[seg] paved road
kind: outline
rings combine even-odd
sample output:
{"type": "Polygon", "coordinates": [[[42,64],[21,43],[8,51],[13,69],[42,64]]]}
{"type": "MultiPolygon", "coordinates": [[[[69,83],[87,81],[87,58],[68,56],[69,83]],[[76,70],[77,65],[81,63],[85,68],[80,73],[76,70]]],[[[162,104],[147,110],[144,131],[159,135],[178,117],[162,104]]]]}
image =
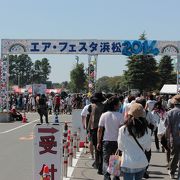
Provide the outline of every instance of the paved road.
{"type": "MultiPolygon", "coordinates": [[[[29,123],[23,125],[21,122],[5,123],[0,123],[0,180],[33,180],[33,157],[32,153],[33,149],[32,143],[33,137],[33,128],[35,124],[39,121],[39,117],[37,113],[27,113],[27,116],[29,123]]],[[[72,176],[66,179],[79,180],[102,180],[103,176],[98,175],[92,167],[93,160],[89,159],[89,154],[85,154],[82,152],[80,158],[77,163],[73,172],[72,176]]],[[[157,153],[153,151],[151,163],[149,169],[151,180],[163,179],[168,180],[169,178],[167,173],[165,157],[165,153],[157,153]]],[[[59,117],[61,121],[71,121],[71,115],[64,115],[59,117]]],[[[52,122],[52,115],[50,118],[50,122],[52,122]]],[[[154,145],[153,148],[154,151],[154,145]]]]}
{"type": "MultiPolygon", "coordinates": [[[[32,144],[33,136],[33,128],[36,123],[39,122],[39,115],[36,113],[27,113],[26,115],[28,119],[28,123],[24,124],[20,122],[4,123],[0,123],[0,180],[33,180],[33,142],[32,144]]],[[[61,117],[61,121],[70,120],[72,116],[66,115],[62,116],[61,117]]],[[[52,122],[52,116],[50,116],[50,122],[52,122]]]]}
{"type": "MultiPolygon", "coordinates": [[[[71,178],[73,180],[103,180],[103,176],[97,174],[97,170],[96,170],[93,168],[92,167],[93,160],[90,160],[89,157],[91,155],[82,153],[80,160],[79,160],[71,178]]],[[[165,153],[157,153],[154,151],[152,151],[152,159],[149,168],[150,177],[149,180],[157,180],[159,179],[168,180],[170,179],[168,174],[167,173],[166,163],[165,158],[165,153]]],[[[153,144],[153,148],[154,150],[154,146],[153,144]]],[[[122,177],[121,179],[123,179],[122,177]]]]}

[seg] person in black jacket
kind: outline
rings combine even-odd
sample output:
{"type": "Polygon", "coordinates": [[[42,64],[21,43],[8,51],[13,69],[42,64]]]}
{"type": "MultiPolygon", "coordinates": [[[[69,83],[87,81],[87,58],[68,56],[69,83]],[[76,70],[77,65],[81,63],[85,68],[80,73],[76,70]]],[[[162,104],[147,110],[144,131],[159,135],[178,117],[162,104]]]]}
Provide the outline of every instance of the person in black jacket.
{"type": "Polygon", "coordinates": [[[47,124],[48,122],[48,113],[47,100],[46,96],[43,94],[42,94],[39,99],[38,106],[38,112],[40,116],[40,122],[42,125],[43,121],[43,116],[45,116],[45,120],[47,124]]]}

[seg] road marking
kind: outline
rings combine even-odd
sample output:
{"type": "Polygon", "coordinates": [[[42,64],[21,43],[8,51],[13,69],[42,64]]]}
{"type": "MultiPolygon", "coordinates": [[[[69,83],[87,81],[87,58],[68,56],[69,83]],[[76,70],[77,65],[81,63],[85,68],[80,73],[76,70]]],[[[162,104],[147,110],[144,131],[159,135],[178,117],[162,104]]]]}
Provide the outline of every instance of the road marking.
{"type": "Polygon", "coordinates": [[[64,176],[63,180],[70,180],[72,177],[73,172],[80,157],[82,152],[83,152],[83,148],[80,148],[80,152],[77,152],[76,157],[76,159],[73,159],[73,163],[72,167],[68,166],[68,171],[67,176],[69,177],[65,178],[64,176]]]}
{"type": "Polygon", "coordinates": [[[2,132],[0,132],[0,134],[3,134],[8,133],[14,131],[23,127],[31,124],[39,120],[38,118],[37,120],[35,120],[31,122],[24,124],[15,128],[2,132]]]}
{"type": "Polygon", "coordinates": [[[31,133],[27,136],[23,136],[18,139],[20,140],[27,140],[25,141],[29,140],[33,140],[34,138],[33,132],[31,133]]]}
{"type": "Polygon", "coordinates": [[[29,140],[33,140],[34,138],[34,136],[30,136],[29,134],[29,137],[20,137],[19,140],[24,140],[28,141],[29,140]]]}

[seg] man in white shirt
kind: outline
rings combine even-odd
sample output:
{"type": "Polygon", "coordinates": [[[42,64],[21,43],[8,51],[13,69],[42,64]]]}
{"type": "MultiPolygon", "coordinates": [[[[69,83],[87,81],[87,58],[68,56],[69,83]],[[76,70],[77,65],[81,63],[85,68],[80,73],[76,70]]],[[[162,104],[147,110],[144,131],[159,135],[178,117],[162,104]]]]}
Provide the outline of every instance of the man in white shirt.
{"type": "Polygon", "coordinates": [[[87,127],[90,114],[89,109],[88,109],[90,105],[89,103],[88,105],[86,105],[83,109],[81,113],[82,120],[83,128],[86,129],[89,142],[89,147],[91,155],[91,158],[94,159],[94,150],[92,140],[90,138],[89,131],[87,127]]]}
{"type": "Polygon", "coordinates": [[[71,115],[72,109],[72,100],[71,95],[68,95],[68,97],[66,99],[67,109],[67,113],[68,111],[71,115]]]}
{"type": "MultiPolygon", "coordinates": [[[[103,113],[100,118],[99,122],[98,135],[98,140],[97,149],[101,149],[103,146],[103,164],[104,180],[108,180],[110,179],[110,175],[107,171],[109,160],[110,155],[115,153],[118,147],[117,141],[118,137],[119,128],[124,122],[123,115],[119,112],[118,112],[120,105],[119,98],[114,96],[112,96],[107,102],[107,112],[103,113]]],[[[119,180],[119,178],[118,176],[113,178],[115,180],[119,180]]]]}
{"type": "Polygon", "coordinates": [[[149,110],[147,111],[152,111],[156,102],[158,101],[154,100],[154,96],[152,94],[149,96],[149,100],[147,100],[145,109],[149,110]]]}

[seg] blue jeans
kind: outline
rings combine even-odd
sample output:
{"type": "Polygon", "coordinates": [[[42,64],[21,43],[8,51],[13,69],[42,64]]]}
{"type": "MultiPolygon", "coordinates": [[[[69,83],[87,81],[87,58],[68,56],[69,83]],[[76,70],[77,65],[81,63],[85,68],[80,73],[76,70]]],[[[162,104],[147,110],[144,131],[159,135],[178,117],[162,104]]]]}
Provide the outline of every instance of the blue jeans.
{"type": "Polygon", "coordinates": [[[135,173],[123,173],[124,175],[124,180],[141,180],[143,177],[145,170],[142,170],[142,171],[135,173]]]}
{"type": "MultiPolygon", "coordinates": [[[[110,155],[115,154],[116,151],[118,147],[117,142],[118,141],[104,141],[103,144],[103,166],[104,180],[111,180],[111,174],[110,174],[106,171],[109,163],[109,159],[110,155]]],[[[119,180],[120,178],[115,176],[114,175],[113,180],[119,180]]]]}

